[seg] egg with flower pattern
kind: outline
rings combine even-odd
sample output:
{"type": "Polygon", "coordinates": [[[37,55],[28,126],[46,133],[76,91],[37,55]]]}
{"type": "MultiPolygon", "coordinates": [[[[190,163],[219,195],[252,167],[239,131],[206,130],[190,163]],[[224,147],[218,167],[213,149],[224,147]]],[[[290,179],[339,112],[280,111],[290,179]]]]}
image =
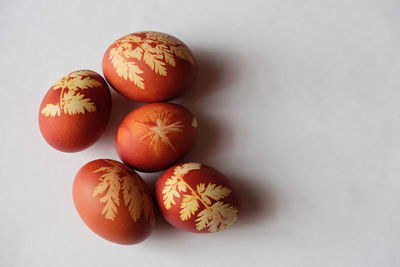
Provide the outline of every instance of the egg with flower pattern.
{"type": "Polygon", "coordinates": [[[130,99],[141,102],[160,102],[172,99],[180,95],[192,85],[197,73],[197,68],[194,57],[190,50],[182,41],[168,34],[157,32],[146,31],[129,34],[119,39],[112,43],[105,53],[103,60],[103,72],[106,79],[115,90],[130,99]]]}
{"type": "Polygon", "coordinates": [[[221,173],[215,169],[199,163],[185,163],[176,165],[163,172],[157,181],[155,187],[156,200],[160,211],[164,218],[172,225],[180,229],[196,233],[212,233],[220,231],[229,227],[238,219],[240,207],[239,206],[239,197],[229,180],[221,173]]]}
{"type": "Polygon", "coordinates": [[[134,110],[126,116],[118,127],[115,139],[116,149],[122,161],[138,170],[148,172],[156,172],[167,168],[183,157],[187,153],[194,143],[197,133],[197,121],[190,111],[184,107],[176,104],[168,103],[152,103],[140,107],[134,110]]]}
{"type": "Polygon", "coordinates": [[[87,70],[80,70],[70,73],[62,78],[50,88],[41,103],[39,113],[39,124],[42,135],[49,144],[56,149],[65,152],[74,152],[82,150],[93,144],[101,135],[104,131],[109,120],[111,105],[111,98],[109,89],[106,82],[100,75],[93,71],[87,70]]]}
{"type": "Polygon", "coordinates": [[[133,244],[141,242],[149,236],[155,224],[154,205],[150,195],[149,190],[141,177],[127,166],[119,162],[108,159],[100,159],[89,162],[80,169],[75,178],[73,185],[73,197],[76,208],[80,216],[90,229],[100,236],[107,240],[120,244],[133,244]]]}

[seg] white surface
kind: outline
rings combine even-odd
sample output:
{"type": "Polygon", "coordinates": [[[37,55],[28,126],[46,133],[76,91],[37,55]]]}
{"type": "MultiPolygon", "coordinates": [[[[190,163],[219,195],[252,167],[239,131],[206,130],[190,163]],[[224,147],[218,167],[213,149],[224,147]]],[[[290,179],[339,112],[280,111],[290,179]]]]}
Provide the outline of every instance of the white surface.
{"type": "MultiPolygon", "coordinates": [[[[396,0],[354,0],[340,1],[300,0],[248,1],[92,1],[4,1],[0,1],[0,91],[1,145],[0,192],[0,266],[302,266],[311,267],[400,266],[400,163],[400,74],[400,2],[396,0]],[[204,162],[224,172],[237,186],[243,198],[243,209],[241,219],[230,229],[216,234],[198,235],[176,230],[160,220],[153,234],[144,242],[134,246],[121,246],[104,241],[89,230],[79,217],[73,206],[71,188],[75,173],[85,162],[104,157],[118,159],[113,143],[114,130],[122,118],[131,108],[138,106],[115,94],[112,120],[104,136],[91,148],[80,153],[66,154],[52,149],[40,136],[37,119],[39,105],[48,88],[59,78],[73,70],[86,68],[101,72],[101,59],[108,45],[120,36],[140,30],[157,30],[175,35],[191,47],[200,65],[199,76],[195,88],[174,102],[185,104],[199,118],[200,134],[195,147],[185,159],[204,162]]],[[[153,184],[158,174],[143,175],[149,184],[153,184]]]]}

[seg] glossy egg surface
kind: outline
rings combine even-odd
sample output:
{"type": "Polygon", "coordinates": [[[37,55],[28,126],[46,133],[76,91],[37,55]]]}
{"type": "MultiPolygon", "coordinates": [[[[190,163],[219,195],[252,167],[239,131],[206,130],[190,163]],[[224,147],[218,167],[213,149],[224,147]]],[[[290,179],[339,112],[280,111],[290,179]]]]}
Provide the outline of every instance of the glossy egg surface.
{"type": "Polygon", "coordinates": [[[180,229],[196,233],[213,233],[230,227],[238,218],[240,209],[239,205],[239,197],[229,180],[221,173],[215,169],[199,163],[185,163],[176,165],[166,170],[159,178],[156,183],[155,192],[158,206],[161,213],[166,220],[172,225],[180,229]]]}
{"type": "Polygon", "coordinates": [[[180,159],[187,153],[194,143],[197,133],[197,121],[190,111],[184,107],[176,104],[168,103],[152,103],[140,107],[132,111],[126,116],[118,127],[115,139],[116,148],[121,160],[135,169],[140,171],[149,172],[154,172],[166,169],[180,159]]]}
{"type": "Polygon", "coordinates": [[[75,71],[63,77],[50,88],[44,97],[40,106],[39,115],[39,124],[42,135],[49,144],[56,149],[65,152],[75,152],[83,150],[93,144],[99,138],[106,128],[109,119],[111,107],[111,98],[109,89],[106,82],[100,75],[93,71],[87,70],[75,71]]]}
{"type": "Polygon", "coordinates": [[[100,159],[89,162],[80,169],[75,178],[73,185],[73,197],[75,206],[80,216],[90,229],[100,236],[107,240],[120,244],[134,244],[142,241],[149,236],[155,224],[154,205],[150,195],[149,190],[144,182],[138,174],[125,165],[117,161],[106,159],[100,159]]]}
{"type": "Polygon", "coordinates": [[[182,41],[168,34],[157,32],[146,31],[129,34],[119,39],[112,43],[105,53],[103,60],[103,72],[107,80],[113,88],[126,97],[139,102],[160,102],[172,99],[178,96],[191,87],[195,79],[197,72],[197,68],[194,57],[189,49],[182,41]]]}

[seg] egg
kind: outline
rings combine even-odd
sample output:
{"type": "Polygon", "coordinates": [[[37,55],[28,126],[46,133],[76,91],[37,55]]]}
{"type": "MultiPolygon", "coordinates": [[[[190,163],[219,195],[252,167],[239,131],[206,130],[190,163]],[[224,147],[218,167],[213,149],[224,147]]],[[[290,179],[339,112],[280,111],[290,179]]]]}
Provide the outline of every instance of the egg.
{"type": "Polygon", "coordinates": [[[115,41],[106,51],[104,55],[102,64],[104,76],[113,88],[121,94],[130,99],[141,102],[160,102],[172,99],[178,96],[191,87],[195,79],[197,72],[197,66],[193,55],[188,47],[180,40],[170,35],[159,32],[146,31],[129,34],[115,41]]]}
{"type": "Polygon", "coordinates": [[[58,80],[48,91],[44,97],[40,106],[39,113],[39,124],[42,135],[47,142],[49,144],[56,149],[65,152],[75,152],[80,151],[92,145],[101,136],[105,129],[109,119],[111,106],[111,98],[109,89],[106,82],[98,73],[88,70],[81,70],[72,72],[58,80]]]}
{"type": "Polygon", "coordinates": [[[83,166],[77,174],[73,183],[73,198],[76,209],[82,219],[92,231],[107,240],[120,244],[133,244],[141,242],[149,236],[155,224],[154,205],[150,195],[149,190],[140,176],[135,172],[125,165],[117,161],[109,159],[99,159],[90,162],[83,166]]]}
{"type": "Polygon", "coordinates": [[[169,223],[177,228],[191,232],[198,233],[213,233],[230,227],[238,218],[240,209],[239,205],[239,197],[229,180],[221,173],[214,168],[198,163],[184,163],[171,167],[161,174],[155,185],[155,191],[157,203],[160,211],[163,216],[169,223]]]}
{"type": "Polygon", "coordinates": [[[139,107],[128,114],[122,121],[118,127],[115,138],[115,143],[118,154],[122,161],[131,166],[135,169],[146,172],[154,172],[166,169],[180,159],[187,153],[194,143],[197,133],[197,121],[190,111],[184,107],[176,104],[168,103],[153,103],[139,107]]]}

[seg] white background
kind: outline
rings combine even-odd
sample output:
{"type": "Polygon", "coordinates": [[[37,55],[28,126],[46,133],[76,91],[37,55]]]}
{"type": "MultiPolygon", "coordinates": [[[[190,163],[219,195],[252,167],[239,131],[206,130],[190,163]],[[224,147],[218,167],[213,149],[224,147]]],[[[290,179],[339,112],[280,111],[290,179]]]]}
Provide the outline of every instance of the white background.
{"type": "MultiPolygon", "coordinates": [[[[21,1],[1,0],[0,5],[0,116],[1,120],[0,211],[0,266],[222,266],[391,267],[400,266],[400,90],[400,2],[396,0],[345,0],[183,1],[21,1]],[[126,113],[141,104],[131,102],[114,93],[111,121],[105,133],[97,143],[85,151],[71,154],[56,151],[42,139],[38,125],[39,105],[48,88],[61,77],[76,69],[91,69],[100,73],[103,53],[114,40],[126,34],[144,30],[155,30],[175,35],[189,45],[198,61],[200,70],[194,87],[174,102],[184,104],[199,118],[199,135],[194,148],[183,160],[203,162],[224,172],[238,188],[243,202],[241,219],[228,230],[206,235],[187,233],[173,228],[159,218],[156,229],[148,239],[138,245],[122,246],[108,242],[95,235],[79,218],[72,201],[72,183],[77,170],[88,161],[100,158],[118,159],[113,142],[115,129],[126,113]]],[[[158,173],[142,175],[151,187],[158,173]]]]}

